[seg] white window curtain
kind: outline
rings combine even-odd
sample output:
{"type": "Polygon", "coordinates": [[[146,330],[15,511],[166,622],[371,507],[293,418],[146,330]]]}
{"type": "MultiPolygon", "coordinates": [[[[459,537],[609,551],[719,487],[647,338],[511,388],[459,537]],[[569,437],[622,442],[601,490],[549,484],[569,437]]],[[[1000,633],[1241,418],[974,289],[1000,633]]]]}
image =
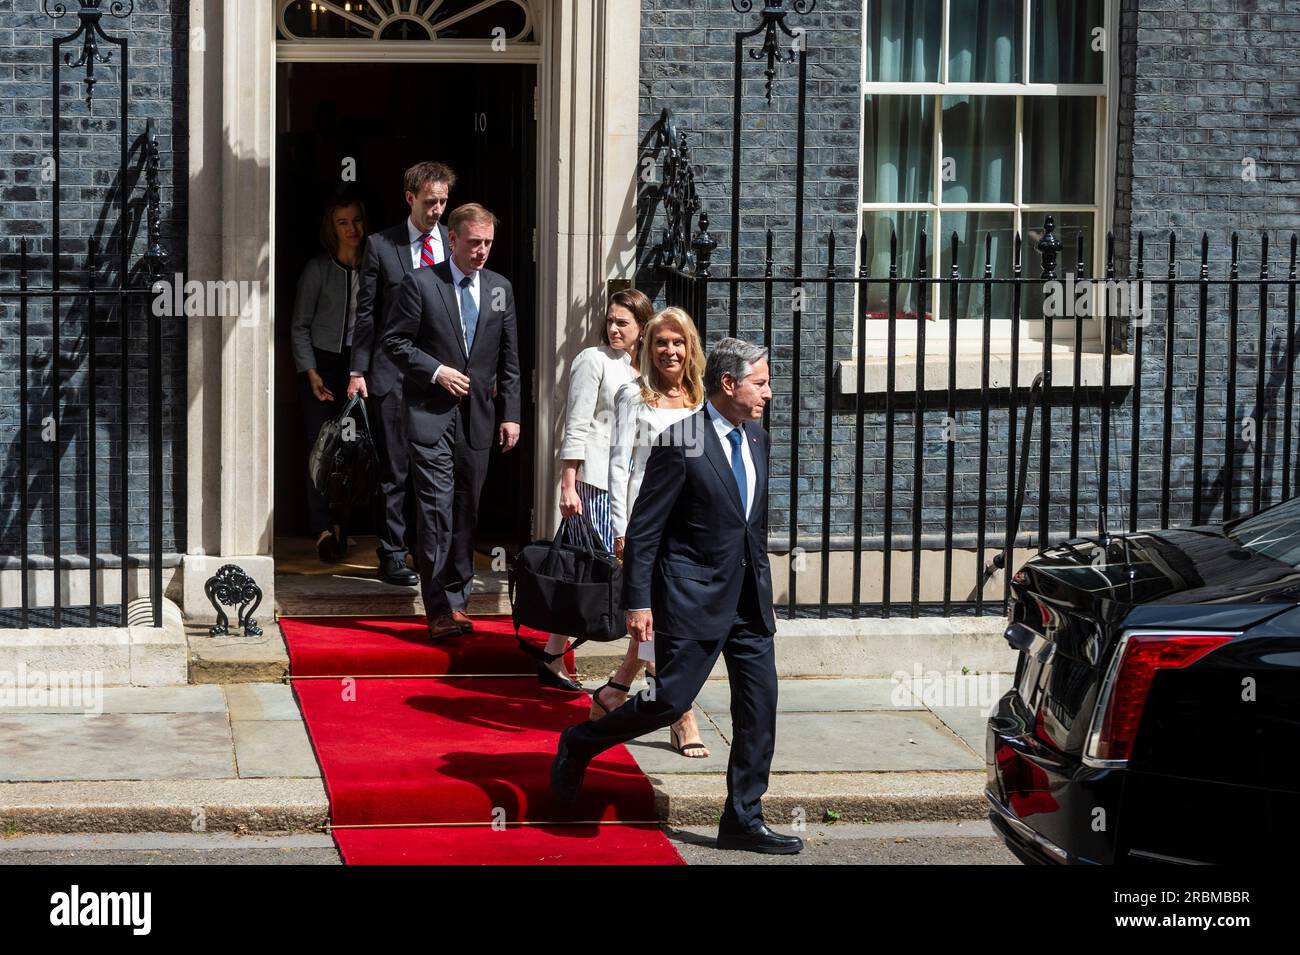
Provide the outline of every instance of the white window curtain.
{"type": "MultiPolygon", "coordinates": [[[[1017,96],[909,94],[896,88],[864,94],[863,203],[879,205],[938,204],[938,210],[863,210],[870,275],[888,276],[891,229],[898,235],[898,276],[911,279],[917,272],[917,239],[924,229],[930,250],[938,244],[941,275],[951,273],[951,234],[958,234],[957,268],[963,277],[981,277],[990,252],[994,277],[1011,277],[1016,219],[1013,210],[958,210],[944,206],[977,203],[1015,204],[1017,96]],[[942,109],[942,156],[934,156],[935,108],[942,109]]],[[[949,0],[947,50],[943,52],[943,0],[884,0],[867,4],[864,76],[866,83],[940,82],[940,56],[946,56],[947,83],[1023,83],[1024,28],[1022,0],[949,0]]],[[[1095,201],[1096,97],[1089,96],[1024,95],[1022,108],[1023,156],[1021,204],[1091,204],[1095,201]]],[[[1042,83],[1100,83],[1102,59],[1093,48],[1095,27],[1103,23],[1102,0],[1067,2],[1036,0],[1031,6],[1030,79],[1042,83]]],[[[1064,212],[1056,215],[1057,232],[1066,244],[1065,261],[1072,262],[1078,234],[1085,232],[1085,257],[1091,259],[1092,217],[1090,213],[1064,212]]],[[[959,288],[957,316],[980,319],[985,311],[982,286],[959,288]]],[[[918,286],[911,284],[899,288],[898,317],[916,317],[918,286]]],[[[888,288],[871,286],[866,309],[873,317],[888,317],[888,288]]],[[[1011,287],[994,286],[992,312],[1003,317],[1010,311],[1011,287]]],[[[1040,228],[1045,211],[1024,212],[1021,231],[1040,228]]],[[[1022,256],[1030,268],[1032,248],[1026,240],[1022,256]]],[[[928,295],[925,312],[934,314],[933,288],[928,295]]],[[[939,311],[951,311],[947,291],[939,311]]]]}

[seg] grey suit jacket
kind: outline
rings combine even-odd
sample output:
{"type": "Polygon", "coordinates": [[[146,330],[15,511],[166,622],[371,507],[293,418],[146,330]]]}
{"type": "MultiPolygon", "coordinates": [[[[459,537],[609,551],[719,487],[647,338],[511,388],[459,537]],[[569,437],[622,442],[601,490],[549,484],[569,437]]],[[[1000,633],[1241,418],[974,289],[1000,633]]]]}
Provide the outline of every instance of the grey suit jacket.
{"type": "Polygon", "coordinates": [[[511,284],[502,275],[483,268],[480,273],[480,306],[476,334],[467,355],[455,290],[449,262],[411,271],[397,288],[382,345],[395,365],[406,376],[404,388],[410,439],[431,446],[441,437],[461,401],[468,402],[468,445],[476,450],[490,447],[497,422],[521,422],[521,377],[517,346],[516,310],[511,284]],[[450,365],[470,378],[470,393],[460,400],[431,379],[438,365],[450,365]]]}
{"type": "MultiPolygon", "coordinates": [[[[388,316],[398,287],[405,276],[415,270],[412,263],[407,218],[400,223],[369,237],[367,255],[362,270],[358,296],[357,321],[353,337],[352,367],[366,376],[367,387],[369,394],[382,395],[392,390],[402,374],[381,345],[387,331],[388,316]]],[[[446,254],[450,249],[447,228],[441,223],[437,225],[446,254]]]]}
{"type": "MultiPolygon", "coordinates": [[[[347,312],[351,290],[352,270],[340,264],[327,253],[322,253],[309,261],[304,268],[298,284],[291,326],[292,349],[297,370],[302,373],[317,366],[313,348],[336,353],[341,351],[345,342],[347,312]]],[[[355,345],[358,328],[354,327],[353,336],[355,345]]]]}

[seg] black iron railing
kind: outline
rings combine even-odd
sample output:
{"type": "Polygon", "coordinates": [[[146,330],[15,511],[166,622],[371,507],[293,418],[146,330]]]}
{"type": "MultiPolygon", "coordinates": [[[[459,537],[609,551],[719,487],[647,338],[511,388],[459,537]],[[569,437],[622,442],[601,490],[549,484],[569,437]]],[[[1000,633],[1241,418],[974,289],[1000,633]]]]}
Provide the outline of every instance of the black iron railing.
{"type": "MultiPolygon", "coordinates": [[[[1226,277],[1211,278],[1208,235],[1202,235],[1197,275],[1178,275],[1177,237],[1170,232],[1164,278],[1150,282],[1145,238],[1138,234],[1132,279],[1118,279],[1113,238],[1109,237],[1103,279],[1089,279],[1083,269],[1082,236],[1076,274],[1064,276],[1058,266],[1061,244],[1049,215],[1036,248],[1042,266],[1031,275],[1020,235],[1015,236],[1011,277],[995,277],[987,236],[982,276],[927,275],[926,235],[919,236],[914,276],[900,276],[898,242],[891,236],[887,275],[839,274],[834,234],[825,236],[828,265],[823,275],[777,275],[769,232],[763,275],[716,276],[705,259],[664,269],[666,301],[690,310],[706,342],[739,332],[737,312],[727,307],[754,291],[762,294],[762,342],[786,371],[774,371],[774,389],[784,410],[775,416],[789,440],[773,440],[773,459],[784,461],[789,505],[783,540],[773,536],[773,550],[820,557],[817,595],[799,586],[795,559],[788,563],[786,614],[892,614],[904,603],[909,614],[1003,612],[1008,584],[991,600],[984,587],[995,571],[1015,564],[1015,548],[1044,547],[1093,531],[1103,540],[1117,522],[1134,531],[1230,519],[1290,497],[1296,447],[1294,395],[1297,239],[1291,235],[1286,277],[1270,275],[1268,235],[1260,237],[1257,277],[1242,277],[1239,236],[1232,235],[1226,277]],[[929,302],[943,295],[953,316],[963,285],[983,296],[978,318],[932,323],[946,332],[946,384],[937,388],[927,382],[929,302]],[[1063,317],[1043,303],[1068,280],[1090,286],[1101,330],[1098,340],[1084,338],[1086,319],[1063,317]],[[852,416],[851,475],[834,471],[832,422],[852,416]],[[848,600],[831,600],[832,552],[847,545],[853,555],[848,600]],[[869,346],[870,327],[884,323],[883,389],[868,389],[869,346]],[[832,541],[832,498],[852,488],[851,541],[832,541]],[[923,599],[922,553],[942,550],[942,599],[923,599]],[[973,552],[978,577],[964,599],[955,598],[954,550],[973,552]],[[881,600],[863,600],[864,554],[880,553],[881,600]],[[894,600],[892,554],[910,553],[910,599],[894,600]],[[797,308],[780,317],[775,303],[799,299],[792,290],[817,288],[820,308],[815,316],[797,308]],[[819,488],[801,488],[800,455],[820,444],[819,488]],[[820,501],[820,533],[813,541],[800,529],[799,507],[811,498],[820,501]],[[1243,351],[1241,291],[1252,288],[1258,325],[1243,351]],[[810,398],[820,402],[821,432],[810,436],[797,415],[810,398]],[[883,467],[874,487],[866,466],[870,441],[883,444],[883,467]],[[925,498],[937,490],[925,478],[935,468],[942,473],[942,518],[925,498]],[[950,428],[941,462],[926,453],[927,439],[950,428]],[[1253,409],[1241,415],[1239,382],[1251,375],[1253,409]],[[888,306],[883,316],[866,305],[873,287],[885,289],[888,306]],[[1035,374],[1021,377],[1024,343],[1037,348],[1035,374]],[[1010,308],[1000,315],[993,305],[996,286],[1010,286],[1010,308]],[[974,488],[958,486],[958,452],[975,475],[974,488]],[[978,347],[958,345],[962,325],[980,328],[978,347]],[[978,367],[978,384],[957,381],[962,361],[978,367]],[[805,350],[820,352],[820,376],[805,373],[805,350]],[[1006,381],[991,382],[992,358],[1007,358],[1006,381]],[[1115,385],[1112,367],[1123,356],[1132,378],[1115,385]],[[839,379],[851,357],[856,378],[848,396],[839,379]],[[853,347],[836,349],[835,331],[854,329],[853,347]],[[916,329],[908,352],[900,351],[899,324],[916,329]],[[790,348],[776,347],[773,328],[792,328],[790,348]],[[1177,448],[1191,444],[1190,467],[1173,467],[1177,448]],[[994,342],[992,321],[1009,319],[1010,336],[994,342]],[[895,440],[898,425],[911,426],[910,454],[895,440]],[[1073,335],[1056,341],[1054,324],[1070,322],[1073,335]],[[1113,494],[1112,482],[1126,473],[1128,488],[1124,496],[1113,494]],[[897,374],[910,364],[913,386],[900,388],[897,374]],[[1144,387],[1160,380],[1160,401],[1144,396],[1144,387]],[[1026,504],[1036,512],[1032,531],[1021,524],[1026,504]],[[1083,366],[1090,347],[1101,379],[1083,366]],[[957,425],[962,407],[975,412],[975,421],[957,425]],[[867,520],[882,526],[873,540],[863,532],[867,520]],[[1070,374],[1055,377],[1064,348],[1070,374]],[[912,492],[904,501],[897,496],[901,476],[912,492]],[[1285,313],[1285,323],[1270,320],[1270,305],[1285,313]],[[1127,451],[1127,469],[1113,462],[1121,448],[1127,451]],[[899,309],[910,290],[916,311],[899,309]],[[1213,378],[1206,371],[1210,359],[1223,367],[1213,378]],[[994,459],[1005,460],[994,489],[994,459]],[[943,526],[938,534],[923,529],[937,518],[943,526]],[[1222,351],[1212,344],[1211,334],[1227,338],[1222,351]],[[1037,445],[1037,468],[1030,469],[1031,445],[1037,445]],[[1209,318],[1226,297],[1223,318],[1209,318]],[[882,505],[869,505],[867,494],[883,497],[882,505]],[[990,518],[998,510],[1006,521],[995,526],[990,518]]],[[[859,262],[871,262],[866,235],[861,236],[859,262]]],[[[952,262],[958,262],[956,234],[952,235],[952,262]]]]}
{"type": "Polygon", "coordinates": [[[1103,540],[1111,527],[1169,527],[1225,519],[1291,495],[1294,437],[1296,238],[1291,236],[1287,277],[1271,276],[1267,235],[1259,246],[1258,277],[1244,278],[1239,239],[1234,234],[1225,277],[1211,277],[1208,235],[1201,235],[1198,275],[1179,275],[1179,239],[1170,233],[1164,272],[1150,266],[1144,236],[1132,236],[1135,252],[1117,262],[1114,239],[1107,237],[1101,269],[1092,270],[1081,230],[1074,263],[1062,264],[1064,247],[1053,218],[1010,239],[1010,263],[1001,266],[989,234],[966,246],[952,234],[948,275],[929,275],[931,252],[923,231],[906,251],[891,232],[885,257],[864,228],[856,242],[838,242],[834,230],[812,236],[805,227],[809,32],[815,0],[732,0],[737,12],[758,19],[735,32],[730,164],[728,273],[713,274],[716,248],[686,132],[665,108],[647,145],[664,172],[641,191],[638,213],[642,237],[660,211],[666,228],[646,260],[668,303],[688,310],[708,342],[728,333],[763,342],[772,357],[774,397],[763,420],[772,433],[770,548],[785,559],[785,615],[1003,612],[1009,586],[989,583],[996,572],[1014,567],[1019,551],[1077,537],[1091,525],[1103,540]],[[767,228],[763,265],[741,266],[759,236],[741,227],[746,183],[791,178],[788,205],[761,215],[784,230],[779,257],[767,228]],[[1077,282],[1117,298],[1082,318],[1049,304],[1049,295],[1077,282]],[[777,164],[769,154],[775,129],[794,140],[793,158],[777,164]],[[1243,418],[1237,384],[1252,374],[1254,407],[1243,418]],[[1239,325],[1253,307],[1259,316],[1254,333],[1241,336],[1239,325]],[[772,109],[777,82],[795,108],[772,109]],[[746,108],[764,111],[760,122],[745,121],[746,108]],[[946,381],[926,369],[946,362],[946,381]],[[753,128],[766,131],[757,143],[745,141],[753,128]],[[916,253],[904,275],[904,251],[916,253]],[[961,253],[974,263],[960,274],[961,253]]]}
{"type": "MultiPolygon", "coordinates": [[[[46,14],[58,21],[74,7],[78,28],[52,41],[52,193],[50,242],[30,248],[26,237],[16,243],[16,285],[0,289],[0,312],[18,315],[18,452],[5,469],[5,482],[18,488],[16,508],[7,500],[5,522],[18,525],[16,562],[21,575],[18,606],[0,608],[4,626],[127,626],[134,569],[147,562],[152,625],[161,626],[162,574],[162,381],[159,319],[151,313],[152,287],[166,260],[160,236],[159,147],[152,120],[138,136],[138,165],[133,164],[128,92],[128,40],[104,33],[102,17],[127,18],[133,11],[132,0],[88,0],[79,4],[45,1],[46,14]],[[107,204],[118,217],[105,216],[105,230],[86,239],[84,255],[69,253],[63,218],[61,72],[64,67],[82,71],[83,96],[89,113],[97,84],[96,68],[114,64],[118,72],[118,163],[107,204]],[[141,557],[131,535],[132,488],[142,477],[131,465],[131,448],[147,442],[147,556],[141,557]],[[146,253],[133,265],[132,182],[143,171],[146,253]],[[65,597],[64,575],[83,571],[88,574],[88,602],[72,605],[65,597]],[[50,601],[39,600],[33,588],[34,576],[48,569],[54,575],[50,601]],[[70,509],[64,498],[66,457],[81,501],[70,509]],[[118,566],[121,586],[116,596],[103,593],[102,572],[118,566]],[[98,440],[102,426],[115,450],[101,460],[98,440]],[[134,337],[143,322],[148,332],[143,357],[134,337]],[[74,543],[65,551],[64,521],[72,522],[74,543]],[[100,392],[115,393],[116,401],[106,410],[99,403],[100,392]],[[40,517],[40,542],[32,540],[37,513],[40,517]],[[79,440],[81,455],[67,454],[74,440],[79,440]],[[116,323],[115,348],[104,348],[116,323]],[[48,276],[48,284],[34,284],[33,275],[48,276]]],[[[75,200],[85,200],[84,190],[68,187],[75,200]]]]}

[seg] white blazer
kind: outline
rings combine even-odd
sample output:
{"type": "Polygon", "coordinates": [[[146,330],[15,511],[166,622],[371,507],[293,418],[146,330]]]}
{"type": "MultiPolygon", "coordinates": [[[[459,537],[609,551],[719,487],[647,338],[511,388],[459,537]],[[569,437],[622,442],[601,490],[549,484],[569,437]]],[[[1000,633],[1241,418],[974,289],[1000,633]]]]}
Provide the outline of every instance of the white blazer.
{"type": "Polygon", "coordinates": [[[581,460],[576,479],[597,488],[608,489],[609,455],[615,412],[615,397],[620,387],[635,378],[630,357],[625,351],[602,344],[585,349],[576,356],[573,363],[566,407],[564,438],[560,452],[560,460],[581,460]]]}
{"type": "Polygon", "coordinates": [[[614,537],[623,537],[639,490],[649,456],[660,433],[671,425],[696,413],[701,407],[661,409],[647,406],[641,397],[639,381],[635,380],[624,385],[618,390],[615,401],[614,427],[609,460],[609,488],[611,521],[614,537]]]}

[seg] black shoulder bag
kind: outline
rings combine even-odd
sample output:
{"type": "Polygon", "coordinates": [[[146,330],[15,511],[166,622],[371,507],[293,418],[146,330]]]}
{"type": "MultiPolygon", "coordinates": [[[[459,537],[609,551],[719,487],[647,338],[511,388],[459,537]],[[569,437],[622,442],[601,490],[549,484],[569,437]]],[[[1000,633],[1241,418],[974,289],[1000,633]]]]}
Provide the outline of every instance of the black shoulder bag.
{"type": "Polygon", "coordinates": [[[609,642],[625,636],[622,596],[622,570],[616,558],[606,550],[586,513],[563,520],[553,540],[538,540],[524,547],[509,568],[509,593],[516,636],[522,649],[542,662],[550,663],[586,641],[609,642]],[[526,642],[518,633],[521,626],[571,636],[574,641],[557,655],[526,642]]]}

